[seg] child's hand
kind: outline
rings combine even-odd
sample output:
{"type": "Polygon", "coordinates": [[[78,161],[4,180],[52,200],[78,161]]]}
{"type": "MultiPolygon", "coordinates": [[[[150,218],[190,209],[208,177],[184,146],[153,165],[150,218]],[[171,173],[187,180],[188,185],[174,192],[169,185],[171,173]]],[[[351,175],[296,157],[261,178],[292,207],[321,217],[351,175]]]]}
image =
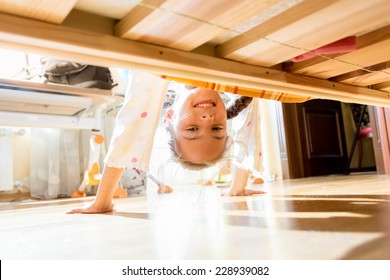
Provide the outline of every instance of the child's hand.
{"type": "Polygon", "coordinates": [[[235,190],[234,188],[230,188],[224,193],[221,194],[224,196],[247,196],[259,194],[265,194],[266,192],[260,190],[256,190],[244,188],[245,189],[235,190]]]}
{"type": "Polygon", "coordinates": [[[95,214],[108,212],[113,211],[114,207],[114,204],[112,204],[108,207],[106,208],[98,207],[95,205],[95,201],[94,201],[83,204],[81,207],[80,207],[72,209],[66,212],[68,214],[73,214],[77,213],[84,214],[95,214]]]}
{"type": "Polygon", "coordinates": [[[258,194],[264,194],[265,192],[258,190],[248,189],[246,188],[249,176],[250,176],[250,172],[249,170],[236,167],[233,174],[233,178],[231,186],[228,189],[225,193],[222,193],[222,195],[227,196],[248,196],[258,194]]]}

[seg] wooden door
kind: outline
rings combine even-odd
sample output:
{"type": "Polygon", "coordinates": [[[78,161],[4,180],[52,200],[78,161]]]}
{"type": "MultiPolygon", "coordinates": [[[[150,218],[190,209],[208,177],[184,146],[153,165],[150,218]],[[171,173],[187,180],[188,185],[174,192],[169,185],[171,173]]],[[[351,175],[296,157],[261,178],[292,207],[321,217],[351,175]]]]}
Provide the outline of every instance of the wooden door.
{"type": "Polygon", "coordinates": [[[327,100],[314,100],[303,103],[297,104],[284,104],[284,119],[286,130],[287,149],[289,150],[289,165],[291,178],[336,174],[344,173],[348,159],[348,155],[346,147],[341,107],[340,102],[327,100]]]}

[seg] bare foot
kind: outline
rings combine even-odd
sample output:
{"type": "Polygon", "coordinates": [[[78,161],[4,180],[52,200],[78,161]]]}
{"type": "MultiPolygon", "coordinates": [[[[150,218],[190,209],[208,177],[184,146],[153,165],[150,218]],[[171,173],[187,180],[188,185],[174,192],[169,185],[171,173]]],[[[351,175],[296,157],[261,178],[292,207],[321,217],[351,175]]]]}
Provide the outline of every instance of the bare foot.
{"type": "Polygon", "coordinates": [[[70,214],[74,214],[78,213],[83,214],[95,214],[109,212],[113,211],[114,207],[114,204],[111,204],[108,208],[104,208],[98,207],[94,204],[94,201],[83,204],[81,207],[78,207],[70,210],[65,213],[70,214]]]}

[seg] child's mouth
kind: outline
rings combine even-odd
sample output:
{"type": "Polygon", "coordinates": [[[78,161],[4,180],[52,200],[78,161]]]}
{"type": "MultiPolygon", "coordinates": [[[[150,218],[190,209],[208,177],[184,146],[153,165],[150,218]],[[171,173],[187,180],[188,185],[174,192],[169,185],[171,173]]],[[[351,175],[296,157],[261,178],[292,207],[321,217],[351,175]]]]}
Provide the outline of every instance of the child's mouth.
{"type": "Polygon", "coordinates": [[[214,107],[217,105],[211,100],[203,100],[205,101],[201,101],[195,104],[194,107],[199,108],[207,108],[214,107]]]}

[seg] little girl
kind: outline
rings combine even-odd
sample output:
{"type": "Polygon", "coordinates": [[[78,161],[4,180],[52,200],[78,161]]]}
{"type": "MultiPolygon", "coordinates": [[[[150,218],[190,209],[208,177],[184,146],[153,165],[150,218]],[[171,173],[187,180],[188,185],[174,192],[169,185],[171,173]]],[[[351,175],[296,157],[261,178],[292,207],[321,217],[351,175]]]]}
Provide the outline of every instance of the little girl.
{"type": "MultiPolygon", "coordinates": [[[[131,76],[124,104],[117,116],[116,123],[111,142],[105,160],[105,165],[95,199],[91,202],[69,211],[66,213],[100,213],[112,211],[114,206],[112,202],[116,187],[124,170],[134,168],[148,171],[154,136],[158,124],[168,85],[168,81],[146,72],[134,71],[131,76]]],[[[228,148],[227,118],[233,117],[249,105],[251,98],[245,97],[239,98],[237,102],[227,110],[218,92],[201,88],[193,88],[180,94],[173,107],[167,110],[164,120],[171,137],[169,144],[173,153],[174,159],[189,168],[198,169],[211,166],[223,158],[228,148]]],[[[250,171],[237,167],[232,185],[227,194],[232,195],[249,195],[263,192],[245,189],[247,179],[250,171]]],[[[172,188],[159,186],[159,192],[171,192],[172,188]]]]}

